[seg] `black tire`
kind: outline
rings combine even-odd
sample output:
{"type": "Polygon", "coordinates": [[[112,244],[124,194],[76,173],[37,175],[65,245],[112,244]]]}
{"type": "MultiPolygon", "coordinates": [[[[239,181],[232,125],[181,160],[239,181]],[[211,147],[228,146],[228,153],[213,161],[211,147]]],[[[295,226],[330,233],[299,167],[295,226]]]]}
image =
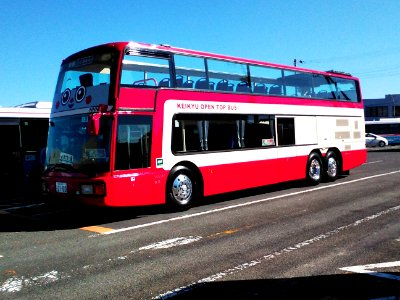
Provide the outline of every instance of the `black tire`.
{"type": "Polygon", "coordinates": [[[385,147],[385,142],[383,141],[379,141],[379,145],[378,143],[379,147],[385,147]]]}
{"type": "Polygon", "coordinates": [[[340,163],[337,156],[335,152],[329,150],[325,157],[325,163],[324,167],[325,173],[325,178],[329,181],[335,181],[339,175],[340,171],[340,163]]]}
{"type": "Polygon", "coordinates": [[[181,166],[173,169],[171,173],[167,182],[167,202],[175,208],[180,209],[186,209],[193,205],[193,203],[197,196],[198,191],[198,185],[195,176],[191,170],[185,167],[181,166]]]}
{"type": "Polygon", "coordinates": [[[321,182],[323,171],[323,166],[321,156],[315,152],[312,152],[309,156],[307,163],[306,176],[307,182],[311,185],[317,185],[321,182]]]}

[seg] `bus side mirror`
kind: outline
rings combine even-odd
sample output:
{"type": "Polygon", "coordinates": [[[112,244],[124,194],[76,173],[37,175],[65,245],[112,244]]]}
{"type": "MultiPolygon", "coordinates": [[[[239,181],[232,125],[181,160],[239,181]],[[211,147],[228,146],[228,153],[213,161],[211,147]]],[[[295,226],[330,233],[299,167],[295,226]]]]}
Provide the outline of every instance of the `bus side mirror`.
{"type": "Polygon", "coordinates": [[[95,136],[99,135],[100,127],[100,123],[101,113],[95,113],[88,116],[87,133],[90,135],[95,136]]]}

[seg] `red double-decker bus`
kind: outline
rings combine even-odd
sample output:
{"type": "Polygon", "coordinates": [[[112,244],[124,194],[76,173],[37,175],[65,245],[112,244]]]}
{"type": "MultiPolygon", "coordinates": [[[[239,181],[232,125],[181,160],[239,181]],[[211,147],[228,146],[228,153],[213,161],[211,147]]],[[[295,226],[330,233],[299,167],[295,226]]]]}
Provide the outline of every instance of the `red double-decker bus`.
{"type": "Polygon", "coordinates": [[[170,203],[178,207],[188,207],[196,200],[212,195],[299,179],[305,179],[316,185],[323,179],[334,181],[339,174],[361,165],[366,161],[364,113],[359,80],[351,75],[332,71],[322,72],[166,46],[129,42],[121,42],[97,46],[74,54],[62,62],[51,112],[43,186],[44,193],[61,198],[102,206],[137,206],[170,203]]]}

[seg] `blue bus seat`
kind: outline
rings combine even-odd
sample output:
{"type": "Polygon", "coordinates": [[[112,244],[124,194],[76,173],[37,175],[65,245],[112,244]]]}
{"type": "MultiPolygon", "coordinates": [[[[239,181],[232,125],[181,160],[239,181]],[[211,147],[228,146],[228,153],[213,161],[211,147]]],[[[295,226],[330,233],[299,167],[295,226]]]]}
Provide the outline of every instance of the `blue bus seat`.
{"type": "Polygon", "coordinates": [[[209,90],[210,88],[210,84],[209,84],[207,79],[205,78],[201,78],[196,82],[195,87],[197,89],[204,89],[209,90]]]}
{"type": "Polygon", "coordinates": [[[177,87],[182,87],[183,85],[183,76],[179,75],[177,75],[176,78],[176,83],[177,87]]]}
{"type": "Polygon", "coordinates": [[[282,95],[282,87],[280,86],[272,86],[269,91],[269,94],[274,95],[282,95]]]}
{"type": "Polygon", "coordinates": [[[170,80],[169,78],[165,78],[160,81],[158,86],[161,87],[170,87],[170,80]]]}
{"type": "Polygon", "coordinates": [[[251,89],[247,82],[241,82],[239,83],[238,83],[236,88],[236,92],[245,92],[250,93],[251,91],[251,89]]]}
{"type": "Polygon", "coordinates": [[[188,80],[182,84],[182,87],[185,88],[193,88],[194,84],[194,81],[192,80],[188,80]]]}
{"type": "Polygon", "coordinates": [[[225,79],[223,79],[219,81],[216,86],[216,90],[227,91],[228,91],[228,81],[225,79]]]}
{"type": "Polygon", "coordinates": [[[80,85],[86,87],[93,86],[93,75],[91,73],[87,73],[79,76],[80,85]]]}
{"type": "Polygon", "coordinates": [[[268,89],[266,85],[262,83],[257,83],[254,87],[254,93],[262,94],[266,94],[268,93],[268,89]]]}

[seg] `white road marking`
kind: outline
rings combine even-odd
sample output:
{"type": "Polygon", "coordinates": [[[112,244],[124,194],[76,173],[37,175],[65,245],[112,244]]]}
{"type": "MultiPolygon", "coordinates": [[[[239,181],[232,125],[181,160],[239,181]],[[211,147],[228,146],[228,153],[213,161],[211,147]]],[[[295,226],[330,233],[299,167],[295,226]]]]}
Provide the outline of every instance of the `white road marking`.
{"type": "Polygon", "coordinates": [[[400,276],[397,276],[392,274],[373,271],[375,269],[379,269],[395,267],[400,267],[400,261],[395,261],[393,262],[388,262],[382,263],[372,264],[353,266],[341,268],[339,269],[342,270],[347,271],[355,273],[366,274],[378,277],[390,279],[400,281],[400,276]]]}
{"type": "Polygon", "coordinates": [[[382,160],[377,160],[379,161],[374,161],[363,163],[365,164],[369,164],[380,163],[384,161],[382,160]]]}
{"type": "Polygon", "coordinates": [[[154,250],[171,248],[177,246],[189,244],[197,241],[203,238],[200,236],[190,236],[188,237],[179,237],[170,239],[152,244],[139,248],[140,252],[142,250],[154,250]]]}
{"type": "Polygon", "coordinates": [[[366,222],[370,221],[379,217],[386,214],[393,212],[400,209],[400,206],[396,206],[375,214],[356,221],[347,225],[342,226],[299,243],[285,248],[280,250],[273,253],[267,254],[257,259],[252,260],[222,271],[203,278],[195,282],[189,284],[161,294],[152,299],[167,299],[182,293],[188,292],[198,285],[207,282],[212,282],[221,279],[225,277],[266,262],[276,258],[284,254],[293,252],[305,247],[326,239],[339,233],[347,229],[358,226],[366,222]]]}
{"type": "Polygon", "coordinates": [[[21,291],[23,287],[24,288],[35,285],[41,286],[57,281],[62,277],[58,271],[51,271],[34,277],[28,278],[23,277],[25,276],[16,277],[12,277],[6,280],[0,287],[0,292],[5,292],[12,293],[21,291]]]}
{"type": "Polygon", "coordinates": [[[270,201],[282,198],[304,194],[320,190],[326,189],[343,185],[352,184],[363,181],[373,179],[380,177],[387,176],[400,173],[400,169],[396,171],[391,172],[370,176],[345,182],[331,184],[329,185],[317,187],[302,191],[295,192],[277,196],[262,199],[246,202],[240,204],[232,205],[216,209],[209,210],[197,213],[189,214],[171,218],[143,224],[112,230],[102,233],[95,236],[113,234],[143,228],[162,224],[182,220],[192,218],[215,213],[228,210],[251,205],[270,201]]]}
{"type": "MultiPolygon", "coordinates": [[[[28,278],[24,276],[14,276],[8,279],[0,285],[0,293],[12,293],[21,291],[24,288],[31,286],[43,286],[53,282],[55,282],[63,278],[68,278],[73,276],[71,275],[80,271],[78,269],[69,273],[71,274],[65,273],[61,274],[60,272],[54,270],[40,275],[28,278]]],[[[164,249],[184,245],[195,242],[201,239],[201,236],[190,236],[188,237],[180,237],[171,239],[145,246],[131,252],[131,254],[146,250],[151,250],[164,249]]],[[[110,258],[103,263],[101,263],[90,265],[86,265],[81,268],[82,270],[86,270],[102,266],[107,263],[111,263],[117,261],[125,260],[129,258],[129,255],[125,255],[123,256],[119,256],[114,258],[110,258]]]]}

